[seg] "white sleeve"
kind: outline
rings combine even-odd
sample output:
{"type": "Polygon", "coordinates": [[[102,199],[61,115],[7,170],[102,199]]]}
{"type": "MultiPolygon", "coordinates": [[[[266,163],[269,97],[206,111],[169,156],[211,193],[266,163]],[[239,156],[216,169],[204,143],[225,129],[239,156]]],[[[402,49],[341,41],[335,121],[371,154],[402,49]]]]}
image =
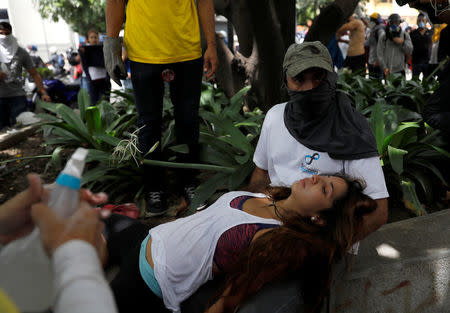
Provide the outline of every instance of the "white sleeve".
{"type": "Polygon", "coordinates": [[[54,286],[56,292],[54,310],[55,313],[116,313],[117,310],[111,290],[104,276],[96,251],[93,246],[86,242],[81,240],[72,240],[62,245],[55,251],[52,259],[52,263],[54,272],[54,286]]]}
{"type": "Polygon", "coordinates": [[[389,197],[381,164],[378,156],[368,158],[356,160],[348,161],[346,168],[346,173],[352,177],[357,178],[363,179],[367,187],[362,191],[373,199],[381,199],[389,197]]]}
{"type": "Polygon", "coordinates": [[[264,170],[268,170],[268,150],[267,143],[269,138],[268,137],[270,132],[269,121],[270,117],[268,112],[264,120],[261,131],[260,135],[255,151],[253,158],[253,160],[256,166],[264,170]]]}

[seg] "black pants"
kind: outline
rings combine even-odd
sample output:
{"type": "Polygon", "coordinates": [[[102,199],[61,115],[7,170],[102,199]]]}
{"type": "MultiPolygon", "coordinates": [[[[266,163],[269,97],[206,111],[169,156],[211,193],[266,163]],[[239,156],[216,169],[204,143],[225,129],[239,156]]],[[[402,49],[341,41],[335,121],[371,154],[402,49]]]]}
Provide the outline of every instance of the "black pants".
{"type": "Polygon", "coordinates": [[[107,241],[109,256],[108,266],[118,265],[121,268],[119,272],[110,284],[118,309],[120,313],[132,313],[147,312],[156,313],[171,312],[165,308],[162,299],[155,295],[146,284],[140,275],[139,266],[139,254],[142,241],[148,234],[149,227],[137,221],[121,215],[113,215],[105,221],[105,237],[107,241]]]}
{"type": "MultiPolygon", "coordinates": [[[[131,61],[131,74],[136,107],[138,115],[138,126],[143,127],[139,133],[138,137],[139,141],[139,148],[144,152],[148,151],[155,143],[161,139],[162,125],[162,111],[164,91],[164,83],[161,75],[164,70],[169,69],[175,73],[175,77],[170,83],[170,96],[174,107],[175,127],[176,140],[180,144],[194,144],[198,143],[199,131],[199,123],[198,112],[200,99],[203,58],[194,60],[170,64],[151,64],[135,62],[131,61]]],[[[158,147],[156,154],[160,149],[158,147]]]]}
{"type": "MultiPolygon", "coordinates": [[[[199,136],[199,118],[198,114],[201,90],[201,82],[203,71],[203,58],[189,61],[169,64],[149,64],[130,61],[132,82],[136,108],[138,115],[138,126],[142,127],[138,135],[139,149],[145,154],[156,142],[161,141],[162,127],[162,114],[164,90],[164,82],[162,78],[162,72],[167,69],[172,70],[175,75],[173,80],[169,83],[171,100],[174,107],[175,129],[175,136],[178,144],[187,144],[189,148],[189,154],[184,156],[181,161],[178,157],[178,162],[198,162],[199,148],[198,142],[199,136]]],[[[156,188],[155,183],[162,174],[161,170],[156,168],[144,167],[144,183],[152,190],[156,188]]],[[[157,149],[146,157],[153,159],[161,159],[161,144],[157,149]]],[[[182,170],[180,178],[186,177],[193,177],[192,172],[182,170]]]]}
{"type": "Polygon", "coordinates": [[[378,66],[379,65],[375,66],[372,64],[368,64],[369,73],[369,77],[375,79],[382,80],[384,76],[384,74],[380,67],[378,66]]]}

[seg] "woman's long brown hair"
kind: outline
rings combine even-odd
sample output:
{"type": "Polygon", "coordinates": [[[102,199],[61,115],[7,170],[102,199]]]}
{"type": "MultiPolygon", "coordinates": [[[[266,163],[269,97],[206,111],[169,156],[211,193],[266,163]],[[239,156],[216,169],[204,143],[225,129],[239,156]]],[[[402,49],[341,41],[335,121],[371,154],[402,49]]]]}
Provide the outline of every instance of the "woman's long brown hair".
{"type": "MultiPolygon", "coordinates": [[[[222,291],[226,290],[224,298],[225,312],[231,312],[242,302],[258,292],[267,283],[295,278],[302,283],[302,295],[305,302],[311,309],[311,313],[320,310],[321,304],[329,289],[331,281],[331,268],[334,263],[345,256],[347,252],[358,239],[362,230],[363,220],[364,215],[376,210],[376,202],[362,193],[362,185],[357,181],[343,177],[348,185],[348,192],[344,197],[335,201],[333,207],[322,211],[321,216],[326,222],[325,226],[319,226],[312,223],[310,219],[294,214],[282,217],[283,225],[256,238],[246,250],[242,252],[239,259],[234,268],[229,274],[224,287],[222,291]]],[[[290,188],[273,188],[267,191],[273,199],[278,200],[288,197],[290,193],[290,188]]]]}

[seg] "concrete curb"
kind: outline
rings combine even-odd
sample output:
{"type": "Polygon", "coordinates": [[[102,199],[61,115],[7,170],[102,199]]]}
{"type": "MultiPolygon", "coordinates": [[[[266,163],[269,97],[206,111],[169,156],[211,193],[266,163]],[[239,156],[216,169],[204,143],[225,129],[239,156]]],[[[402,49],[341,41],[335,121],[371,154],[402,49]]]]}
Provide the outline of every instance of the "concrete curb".
{"type": "Polygon", "coordinates": [[[0,135],[0,150],[8,149],[9,148],[31,136],[39,129],[40,125],[36,124],[28,126],[18,129],[17,128],[17,132],[11,133],[5,133],[0,135]]]}
{"type": "Polygon", "coordinates": [[[332,291],[330,312],[361,313],[450,313],[450,210],[444,210],[439,212],[386,225],[362,241],[358,255],[355,257],[351,272],[346,274],[344,279],[340,281],[332,291]]]}

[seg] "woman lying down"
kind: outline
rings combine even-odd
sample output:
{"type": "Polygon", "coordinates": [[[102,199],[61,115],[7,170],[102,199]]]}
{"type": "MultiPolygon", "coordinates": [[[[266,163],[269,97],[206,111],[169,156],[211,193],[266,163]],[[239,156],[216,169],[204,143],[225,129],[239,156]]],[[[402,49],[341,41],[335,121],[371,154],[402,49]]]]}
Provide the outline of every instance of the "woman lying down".
{"type": "Polygon", "coordinates": [[[124,216],[114,216],[105,224],[110,233],[107,237],[110,264],[119,263],[120,271],[111,283],[118,307],[120,312],[180,312],[180,303],[188,298],[204,283],[219,276],[225,276],[223,288],[207,312],[233,312],[239,304],[258,292],[266,284],[284,279],[298,278],[305,285],[303,297],[313,304],[312,311],[320,310],[321,302],[328,291],[331,279],[331,265],[343,258],[353,243],[357,241],[362,230],[363,215],[374,211],[376,207],[375,201],[363,194],[361,185],[358,181],[345,177],[316,175],[296,182],[290,187],[270,187],[265,194],[238,191],[226,193],[206,209],[190,216],[152,228],[136,222],[126,226],[121,225],[124,216]],[[117,229],[111,233],[113,227],[117,229]]]}

